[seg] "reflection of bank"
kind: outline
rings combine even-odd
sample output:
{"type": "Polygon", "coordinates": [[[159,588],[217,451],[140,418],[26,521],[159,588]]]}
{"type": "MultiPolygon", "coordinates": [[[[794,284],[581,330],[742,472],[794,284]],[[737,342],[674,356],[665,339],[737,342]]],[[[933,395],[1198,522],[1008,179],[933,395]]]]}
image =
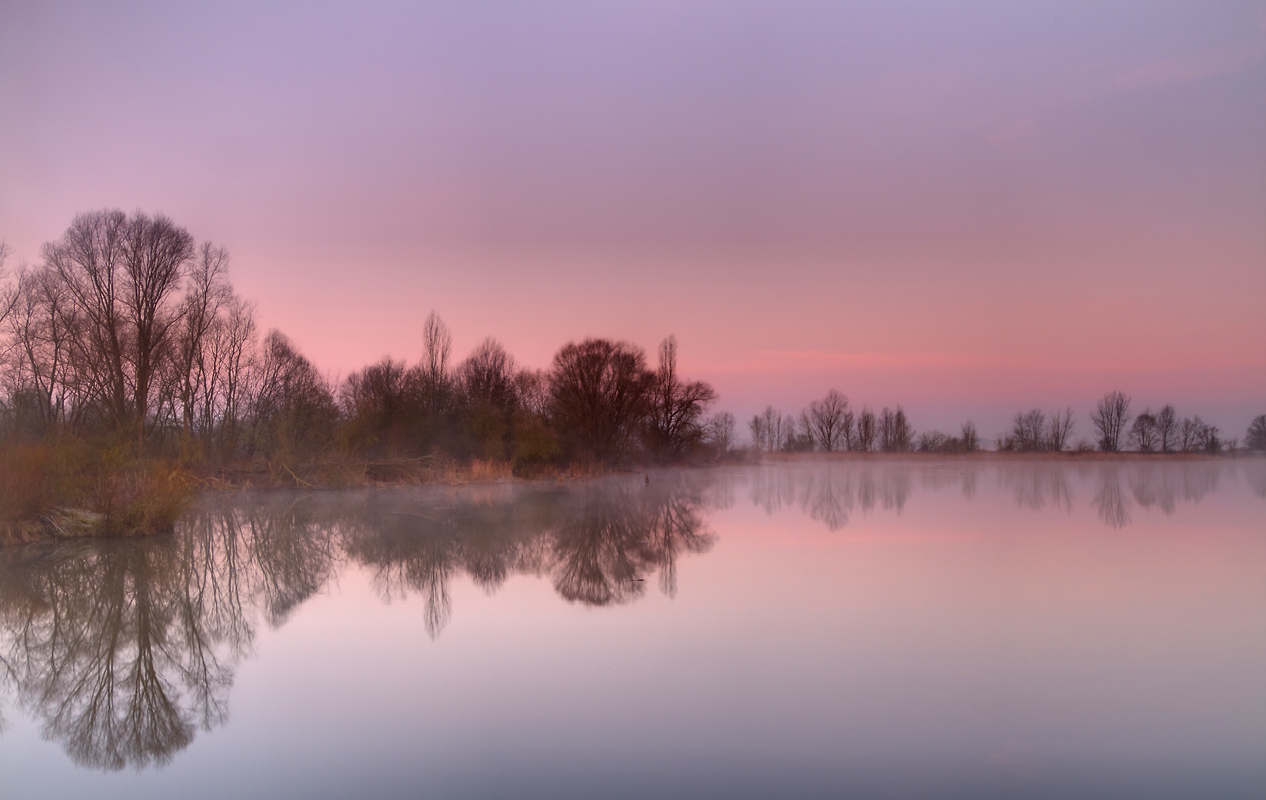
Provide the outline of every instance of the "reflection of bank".
{"type": "Polygon", "coordinates": [[[1090,471],[1096,486],[1091,502],[1104,524],[1113,528],[1122,528],[1132,523],[1131,508],[1136,505],[1145,510],[1158,510],[1167,516],[1172,514],[1179,505],[1197,503],[1217,488],[1220,474],[1225,471],[1227,465],[1214,461],[1169,462],[1160,459],[1153,461],[1135,461],[1119,463],[1103,463],[1082,471],[1083,475],[1090,471]]]}
{"type": "Polygon", "coordinates": [[[326,583],[331,572],[330,537],[291,505],[233,507],[204,508],[188,519],[181,534],[4,553],[0,558],[0,659],[21,706],[43,721],[44,736],[59,741],[78,764],[107,769],[161,765],[190,743],[198,729],[208,730],[226,721],[234,665],[249,648],[257,618],[275,625],[326,583]]]}
{"type": "Polygon", "coordinates": [[[658,571],[661,588],[670,595],[676,589],[676,559],[680,554],[705,552],[714,538],[705,531],[701,515],[705,504],[700,488],[685,481],[664,478],[643,486],[635,481],[603,481],[562,489],[527,488],[484,502],[461,502],[459,497],[442,513],[418,511],[401,495],[378,495],[340,523],[343,550],[356,562],[372,567],[379,590],[387,597],[416,592],[425,599],[427,632],[437,637],[452,614],[448,585],[455,576],[467,575],[487,590],[495,590],[512,574],[548,575],[560,595],[568,600],[598,606],[629,602],[645,593],[645,578],[658,571]]]}
{"type": "Polygon", "coordinates": [[[852,513],[868,514],[878,507],[900,514],[913,490],[913,473],[908,467],[817,467],[795,470],[784,467],[773,467],[754,470],[751,474],[750,495],[753,503],[771,515],[785,507],[798,508],[812,519],[823,523],[834,532],[847,525],[852,513]]]}
{"type": "Polygon", "coordinates": [[[890,463],[807,462],[752,468],[727,479],[727,486],[745,481],[751,503],[771,514],[793,507],[835,532],[845,527],[854,514],[866,515],[877,509],[900,514],[917,487],[924,491],[958,491],[967,501],[975,498],[980,473],[993,471],[998,486],[1006,491],[1018,507],[1036,512],[1059,511],[1070,514],[1077,505],[1076,482],[1090,483],[1089,502],[1105,525],[1119,529],[1132,523],[1132,508],[1172,514],[1179,505],[1197,503],[1217,488],[1221,476],[1243,467],[1250,486],[1259,496],[1266,497],[1266,464],[1257,459],[1240,463],[1231,460],[1167,458],[1081,461],[1055,456],[1048,459],[983,461],[976,459],[919,459],[890,463]]]}
{"type": "Polygon", "coordinates": [[[77,764],[104,769],[141,768],[164,764],[192,741],[196,733],[225,723],[235,664],[249,651],[258,624],[281,626],[296,608],[327,585],[343,562],[368,565],[385,595],[419,592],[424,596],[428,632],[438,636],[451,612],[449,581],[461,574],[492,590],[516,572],[548,576],[563,598],[595,606],[636,600],[657,570],[662,591],[675,593],[678,555],[705,552],[714,540],[702,523],[702,488],[665,477],[647,486],[631,481],[603,481],[567,489],[518,488],[303,495],[279,494],[210,499],[172,535],[0,553],[0,683],[20,708],[41,721],[44,736],[60,743],[77,764]]]}
{"type": "Polygon", "coordinates": [[[183,555],[176,539],[161,542],[127,541],[70,555],[54,554],[34,564],[15,565],[12,553],[4,562],[3,597],[5,638],[4,665],[19,694],[21,705],[42,719],[44,736],[61,742],[78,764],[111,769],[166,763],[174,753],[188,745],[198,727],[209,728],[225,720],[231,669],[216,649],[180,562],[183,555]]]}

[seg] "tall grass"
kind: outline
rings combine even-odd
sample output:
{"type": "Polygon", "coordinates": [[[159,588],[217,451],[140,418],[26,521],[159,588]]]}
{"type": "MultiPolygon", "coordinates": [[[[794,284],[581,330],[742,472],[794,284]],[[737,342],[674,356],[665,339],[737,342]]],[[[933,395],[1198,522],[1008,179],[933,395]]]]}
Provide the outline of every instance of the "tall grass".
{"type": "Polygon", "coordinates": [[[54,475],[52,467],[53,455],[49,448],[39,445],[19,444],[0,449],[0,519],[11,520],[29,519],[44,513],[57,502],[54,475]]]}
{"type": "Polygon", "coordinates": [[[20,529],[27,540],[42,531],[49,535],[65,535],[70,530],[58,520],[75,519],[74,532],[80,534],[135,535],[171,529],[191,503],[195,493],[194,482],[187,471],[166,461],[131,457],[125,448],[93,448],[80,440],[68,439],[37,442],[9,442],[0,447],[0,520],[10,532],[20,529]]]}

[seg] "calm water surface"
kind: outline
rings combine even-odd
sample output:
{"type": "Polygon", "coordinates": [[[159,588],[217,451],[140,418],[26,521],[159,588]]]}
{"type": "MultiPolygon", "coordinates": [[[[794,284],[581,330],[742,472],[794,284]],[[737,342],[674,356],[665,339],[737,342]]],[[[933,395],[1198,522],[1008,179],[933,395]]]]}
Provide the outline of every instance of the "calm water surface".
{"type": "Polygon", "coordinates": [[[696,471],[663,471],[574,483],[211,497],[171,536],[0,552],[0,792],[6,798],[299,797],[1266,797],[1266,460],[1016,461],[911,459],[794,463],[696,471]]]}

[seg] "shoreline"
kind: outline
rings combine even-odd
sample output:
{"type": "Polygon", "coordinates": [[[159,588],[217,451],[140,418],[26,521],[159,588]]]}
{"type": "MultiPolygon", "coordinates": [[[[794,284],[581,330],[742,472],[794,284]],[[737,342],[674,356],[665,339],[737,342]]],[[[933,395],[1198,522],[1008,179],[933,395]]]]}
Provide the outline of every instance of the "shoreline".
{"type": "MultiPolygon", "coordinates": [[[[544,469],[532,476],[514,475],[509,462],[438,463],[430,459],[420,458],[351,463],[308,465],[297,474],[287,466],[283,477],[264,470],[223,472],[218,475],[192,476],[190,504],[201,495],[302,490],[317,492],[435,486],[566,483],[582,480],[671,469],[699,470],[741,466],[842,463],[1034,463],[1038,462],[1159,464],[1266,458],[1266,454],[1243,450],[1223,453],[1053,452],[1019,452],[979,451],[970,453],[878,452],[741,452],[739,457],[717,461],[605,468],[588,465],[544,469]]],[[[118,539],[171,533],[175,526],[156,530],[107,531],[107,518],[101,513],[79,508],[58,507],[34,518],[0,521],[0,549],[87,539],[118,539]]]]}

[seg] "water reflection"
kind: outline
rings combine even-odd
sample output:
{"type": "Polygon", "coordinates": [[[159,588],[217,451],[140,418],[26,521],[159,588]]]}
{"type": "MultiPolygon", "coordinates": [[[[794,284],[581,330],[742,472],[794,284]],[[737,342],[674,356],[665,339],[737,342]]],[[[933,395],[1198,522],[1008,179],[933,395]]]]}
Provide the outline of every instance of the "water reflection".
{"type": "Polygon", "coordinates": [[[1014,461],[910,459],[860,462],[807,462],[733,469],[659,473],[648,485],[637,476],[561,486],[525,485],[335,493],[242,495],[209,497],[174,536],[0,551],[0,680],[20,707],[81,766],[112,770],[165,765],[201,731],[225,724],[235,667],[249,653],[260,626],[278,627],[349,565],[368,569],[383,600],[413,595],[421,597],[426,631],[437,638],[453,616],[453,581],[469,580],[491,594],[516,574],[547,580],[564,600],[596,607],[630,603],[646,595],[653,583],[670,598],[677,592],[679,560],[685,555],[706,553],[715,542],[706,514],[748,502],[772,515],[789,509],[834,532],[871,513],[901,514],[919,493],[961,495],[960,504],[993,494],[1029,512],[1070,514],[1085,503],[1109,529],[1129,526],[1140,512],[1170,514],[1244,478],[1255,496],[1266,498],[1266,461],[1014,461]]]}
{"type": "MultiPolygon", "coordinates": [[[[998,486],[1007,492],[1017,507],[1036,512],[1055,511],[1073,513],[1080,493],[1106,527],[1117,529],[1131,525],[1134,507],[1170,515],[1181,505],[1198,503],[1230,476],[1243,475],[1256,495],[1266,498],[1266,463],[1260,459],[1237,461],[1211,459],[1099,460],[1073,461],[1058,459],[968,459],[960,460],[909,459],[884,462],[856,461],[793,463],[754,468],[745,476],[750,502],[770,515],[793,508],[835,532],[847,526],[853,514],[865,516],[877,510],[901,514],[917,487],[931,493],[956,492],[969,502],[976,497],[981,476],[992,473],[998,486]]],[[[717,479],[731,487],[736,481],[717,479]]]]}
{"type": "Polygon", "coordinates": [[[60,741],[77,764],[108,769],[166,763],[174,753],[188,745],[198,728],[207,729],[223,722],[227,714],[227,694],[232,679],[231,662],[217,646],[244,644],[244,638],[231,610],[210,606],[191,577],[192,564],[185,540],[172,537],[159,541],[124,541],[108,547],[84,547],[53,552],[31,559],[9,552],[0,564],[0,618],[7,646],[2,655],[6,677],[15,684],[22,706],[43,721],[45,737],[60,741]]]}
{"type": "Polygon", "coordinates": [[[676,593],[676,562],[682,554],[706,552],[715,537],[704,527],[702,493],[687,481],[660,480],[652,487],[623,482],[598,482],[575,489],[489,487],[472,490],[214,498],[187,519],[176,536],[0,552],[0,669],[23,709],[41,722],[44,737],[59,742],[78,765],[113,770],[163,765],[193,740],[195,733],[225,723],[234,666],[250,649],[258,624],[279,626],[306,600],[324,588],[345,563],[368,566],[384,598],[415,592],[424,596],[427,632],[437,637],[452,614],[449,586],[456,576],[467,576],[490,592],[516,572],[547,576],[565,599],[596,606],[628,602],[644,595],[648,577],[657,571],[660,590],[676,593]]]}
{"type": "MultiPolygon", "coordinates": [[[[786,507],[797,508],[812,519],[823,523],[832,531],[839,530],[848,524],[851,514],[858,512],[865,515],[879,507],[900,514],[913,491],[914,471],[907,466],[869,467],[831,466],[800,469],[773,466],[757,469],[751,475],[750,494],[751,502],[771,515],[786,507]]],[[[952,480],[962,482],[961,475],[952,480]]]]}

